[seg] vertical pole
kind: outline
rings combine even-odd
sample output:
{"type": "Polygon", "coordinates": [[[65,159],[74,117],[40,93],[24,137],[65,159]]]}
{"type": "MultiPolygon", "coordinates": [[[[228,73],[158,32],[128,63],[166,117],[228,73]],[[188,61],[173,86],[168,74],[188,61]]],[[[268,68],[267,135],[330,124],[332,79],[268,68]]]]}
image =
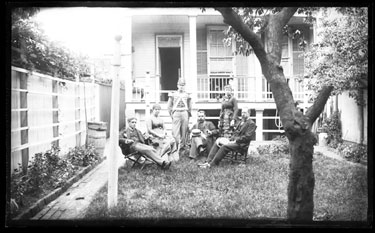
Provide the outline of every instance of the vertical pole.
{"type": "MultiPolygon", "coordinates": [[[[54,109],[58,108],[58,96],[53,95],[52,98],[52,108],[54,109]]],[[[58,83],[56,80],[52,80],[52,92],[54,93],[58,93],[58,83]]],[[[58,111],[53,110],[52,113],[52,122],[54,123],[58,123],[58,111]]],[[[59,126],[53,126],[53,136],[54,138],[59,137],[59,126]]],[[[53,142],[56,147],[60,146],[59,145],[59,140],[57,140],[53,142]]]]}
{"type": "Polygon", "coordinates": [[[197,16],[195,15],[191,15],[193,16],[189,16],[189,20],[190,48],[190,75],[189,79],[191,80],[190,85],[187,87],[190,87],[193,93],[192,94],[192,106],[194,106],[194,104],[197,99],[197,45],[196,26],[196,22],[197,16]]]}
{"type": "Polygon", "coordinates": [[[161,99],[160,88],[160,77],[159,75],[155,75],[155,83],[154,81],[155,87],[154,86],[155,92],[155,97],[156,99],[155,98],[156,104],[158,101],[159,103],[161,99]]]}
{"type": "MultiPolygon", "coordinates": [[[[76,130],[81,130],[81,122],[82,124],[81,116],[81,112],[82,108],[81,104],[80,87],[79,76],[77,75],[76,74],[74,86],[75,90],[75,119],[80,121],[78,122],[76,122],[75,125],[76,130]]],[[[82,144],[82,137],[81,133],[80,133],[76,135],[76,146],[81,146],[82,144]]],[[[85,118],[86,133],[85,134],[85,145],[87,148],[88,142],[88,135],[87,122],[87,118],[85,118]]]]}
{"type": "Polygon", "coordinates": [[[150,117],[150,74],[147,70],[145,78],[145,96],[146,110],[145,115],[146,119],[150,117]]]}
{"type": "MultiPolygon", "coordinates": [[[[29,148],[24,148],[26,149],[22,149],[21,153],[22,159],[22,168],[23,174],[27,174],[28,165],[29,159],[29,148]]],[[[20,123],[20,127],[27,127],[28,125],[28,111],[21,111],[20,114],[20,118],[21,122],[20,123]]],[[[27,92],[20,92],[20,108],[27,108],[28,103],[27,98],[27,92]]],[[[27,89],[27,78],[28,78],[26,74],[21,74],[20,81],[20,89],[28,90],[27,89]]],[[[21,131],[21,145],[29,143],[28,142],[28,129],[26,129],[21,131]]]]}
{"type": "Polygon", "coordinates": [[[257,127],[256,132],[256,141],[263,141],[263,110],[265,109],[257,109],[255,110],[256,112],[256,123],[257,127]]]}
{"type": "Polygon", "coordinates": [[[110,144],[109,142],[110,149],[108,164],[108,201],[108,208],[111,208],[117,206],[118,188],[118,176],[117,159],[119,147],[118,145],[119,135],[119,87],[120,89],[119,81],[119,69],[121,65],[121,47],[120,42],[122,38],[119,34],[115,38],[116,42],[114,47],[113,68],[114,73],[113,74],[112,87],[111,110],[110,136],[110,144]]]}
{"type": "Polygon", "coordinates": [[[90,91],[91,96],[90,100],[91,104],[90,106],[91,112],[91,121],[100,121],[99,118],[99,112],[98,110],[99,106],[97,100],[98,96],[96,92],[97,91],[97,87],[95,84],[95,68],[94,64],[91,64],[90,69],[91,86],[90,91]],[[91,108],[94,104],[95,108],[91,108]]]}

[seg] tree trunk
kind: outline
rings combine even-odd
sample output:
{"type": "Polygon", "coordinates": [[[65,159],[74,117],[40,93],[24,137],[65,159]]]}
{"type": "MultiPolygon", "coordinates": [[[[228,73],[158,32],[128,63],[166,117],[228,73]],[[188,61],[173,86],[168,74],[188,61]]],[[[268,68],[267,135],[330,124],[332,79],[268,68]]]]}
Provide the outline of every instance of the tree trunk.
{"type": "Polygon", "coordinates": [[[313,197],[314,185],[315,181],[314,176],[312,162],[314,149],[313,147],[316,142],[315,136],[310,131],[304,135],[297,137],[292,141],[290,141],[290,152],[291,156],[290,161],[289,182],[288,187],[288,204],[287,215],[289,220],[294,221],[304,221],[308,220],[311,221],[313,217],[313,212],[314,206],[313,197]]]}
{"type": "Polygon", "coordinates": [[[312,162],[314,147],[317,141],[311,130],[312,125],[323,110],[333,88],[332,86],[324,86],[315,100],[312,106],[307,110],[305,116],[295,108],[293,95],[288,85],[284,75],[281,65],[280,67],[282,30],[298,9],[285,7],[278,14],[272,15],[265,19],[268,23],[265,29],[265,47],[260,37],[249,28],[244,22],[241,17],[230,8],[214,8],[223,15],[224,23],[232,26],[251,46],[261,65],[263,75],[270,85],[275,101],[285,132],[290,144],[290,168],[288,190],[288,209],[287,211],[288,219],[292,221],[312,221],[314,206],[313,197],[314,185],[315,183],[312,162]]]}

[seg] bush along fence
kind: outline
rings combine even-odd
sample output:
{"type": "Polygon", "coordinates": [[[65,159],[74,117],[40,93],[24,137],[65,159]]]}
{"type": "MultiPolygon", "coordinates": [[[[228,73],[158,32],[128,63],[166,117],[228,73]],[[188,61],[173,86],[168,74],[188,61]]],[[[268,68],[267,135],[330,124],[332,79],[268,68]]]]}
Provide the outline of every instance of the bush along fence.
{"type": "MultiPolygon", "coordinates": [[[[51,149],[43,153],[36,153],[34,160],[30,163],[28,172],[25,176],[20,172],[16,172],[11,176],[10,197],[10,211],[9,215],[13,220],[28,219],[32,217],[41,210],[46,205],[57,198],[71,186],[104,160],[103,156],[95,151],[95,147],[91,144],[70,149],[68,153],[62,156],[59,155],[60,149],[53,144],[51,149]]],[[[23,168],[20,165],[20,170],[23,168]]]]}
{"type": "Polygon", "coordinates": [[[51,143],[65,151],[71,148],[85,144],[87,129],[86,130],[87,121],[98,121],[98,106],[99,104],[98,85],[94,83],[87,83],[70,80],[57,78],[15,67],[11,67],[11,147],[10,168],[12,174],[20,163],[23,169],[23,173],[26,174],[29,161],[33,160],[32,156],[41,151],[45,151],[49,149],[51,143]]]}
{"type": "Polygon", "coordinates": [[[327,137],[325,138],[327,146],[337,151],[340,156],[349,161],[357,163],[367,163],[367,145],[363,144],[359,144],[354,142],[344,141],[342,138],[342,127],[340,117],[340,113],[336,110],[330,117],[325,119],[323,123],[322,131],[327,134],[327,137]]]}

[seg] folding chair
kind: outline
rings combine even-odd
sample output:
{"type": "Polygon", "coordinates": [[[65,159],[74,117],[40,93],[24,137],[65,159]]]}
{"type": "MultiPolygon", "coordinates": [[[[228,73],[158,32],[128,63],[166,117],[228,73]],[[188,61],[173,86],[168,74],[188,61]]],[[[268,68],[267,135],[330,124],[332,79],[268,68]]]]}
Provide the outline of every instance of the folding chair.
{"type": "Polygon", "coordinates": [[[131,168],[133,168],[138,165],[139,166],[141,166],[141,171],[145,166],[152,165],[156,165],[160,166],[155,161],[143,154],[137,151],[133,152],[130,151],[130,144],[126,144],[124,139],[120,139],[119,141],[119,145],[122,151],[125,160],[130,161],[131,164],[131,168]]]}

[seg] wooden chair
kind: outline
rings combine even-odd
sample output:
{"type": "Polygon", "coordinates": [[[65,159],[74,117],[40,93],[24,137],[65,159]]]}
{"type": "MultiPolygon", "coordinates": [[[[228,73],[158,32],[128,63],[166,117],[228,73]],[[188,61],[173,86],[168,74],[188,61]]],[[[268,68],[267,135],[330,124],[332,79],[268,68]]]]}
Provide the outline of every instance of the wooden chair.
{"type": "Polygon", "coordinates": [[[248,150],[250,143],[245,147],[241,148],[237,150],[231,150],[225,157],[225,159],[227,159],[233,162],[242,163],[246,163],[248,158],[248,150]]]}

